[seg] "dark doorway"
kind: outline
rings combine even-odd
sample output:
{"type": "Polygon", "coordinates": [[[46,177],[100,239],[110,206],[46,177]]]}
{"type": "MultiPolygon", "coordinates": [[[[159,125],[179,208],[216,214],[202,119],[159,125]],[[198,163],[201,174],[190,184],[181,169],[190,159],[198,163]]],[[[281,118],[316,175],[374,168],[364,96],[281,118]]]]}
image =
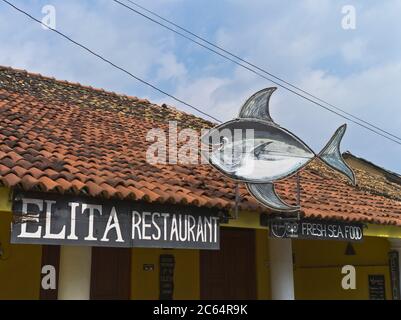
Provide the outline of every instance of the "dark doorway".
{"type": "Polygon", "coordinates": [[[117,300],[130,299],[131,275],[131,248],[125,248],[92,247],[91,287],[90,299],[100,299],[117,300]]]}
{"type": "Polygon", "coordinates": [[[200,263],[201,269],[201,299],[219,300],[220,299],[256,299],[257,295],[256,290],[256,274],[255,251],[255,235],[254,230],[250,229],[230,228],[222,228],[220,236],[220,250],[202,250],[200,255],[201,259],[200,263]]]}

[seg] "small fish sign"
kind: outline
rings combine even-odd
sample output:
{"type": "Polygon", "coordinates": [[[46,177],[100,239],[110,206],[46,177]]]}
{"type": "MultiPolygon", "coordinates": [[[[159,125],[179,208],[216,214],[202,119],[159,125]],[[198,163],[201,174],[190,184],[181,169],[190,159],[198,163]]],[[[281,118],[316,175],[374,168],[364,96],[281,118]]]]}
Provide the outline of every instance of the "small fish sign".
{"type": "Polygon", "coordinates": [[[340,142],[346,130],[346,124],[339,127],[321,152],[317,154],[298,137],[274,122],[269,113],[269,101],[272,94],[277,88],[272,87],[256,92],[242,105],[238,118],[223,123],[212,129],[201,138],[201,142],[207,148],[203,148],[203,156],[207,158],[211,165],[228,177],[236,181],[245,183],[250,194],[263,205],[275,211],[286,212],[298,211],[300,207],[287,204],[275,193],[274,182],[284,179],[296,173],[304,167],[316,157],[335,170],[343,174],[355,185],[355,176],[351,168],[346,164],[341,155],[340,148],[340,142]]]}

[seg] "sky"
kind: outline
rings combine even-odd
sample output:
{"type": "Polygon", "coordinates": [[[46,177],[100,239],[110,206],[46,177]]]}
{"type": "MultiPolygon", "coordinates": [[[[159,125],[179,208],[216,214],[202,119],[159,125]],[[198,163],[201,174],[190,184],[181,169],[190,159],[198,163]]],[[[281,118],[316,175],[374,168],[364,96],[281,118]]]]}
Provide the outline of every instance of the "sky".
{"type": "MultiPolygon", "coordinates": [[[[136,2],[232,52],[277,76],[383,129],[401,137],[401,0],[374,1],[278,0],[274,1],[262,0],[135,0],[136,2]],[[343,28],[349,13],[343,11],[344,6],[353,6],[355,14],[354,28],[343,28]]],[[[66,34],[134,74],[223,121],[236,117],[243,102],[253,93],[263,88],[276,85],[172,33],[117,4],[111,0],[23,0],[8,0],[41,20],[47,15],[41,11],[48,4],[55,8],[56,29],[66,34]]],[[[197,112],[153,90],[66,41],[50,30],[46,30],[0,1],[0,64],[108,90],[148,99],[156,103],[166,103],[186,112],[199,115],[197,112]]],[[[401,145],[380,137],[279,87],[271,99],[271,115],[275,122],[296,134],[317,152],[322,149],[336,129],[345,122],[349,125],[342,143],[342,149],[395,172],[401,173],[401,145]]]]}

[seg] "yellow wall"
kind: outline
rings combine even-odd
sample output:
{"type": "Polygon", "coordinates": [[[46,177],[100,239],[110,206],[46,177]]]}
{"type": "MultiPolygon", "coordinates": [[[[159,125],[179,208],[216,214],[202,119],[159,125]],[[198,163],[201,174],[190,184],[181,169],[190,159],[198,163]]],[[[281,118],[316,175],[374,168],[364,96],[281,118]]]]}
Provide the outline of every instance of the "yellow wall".
{"type": "Polygon", "coordinates": [[[318,300],[322,299],[339,300],[350,300],[354,299],[361,300],[365,300],[369,299],[368,282],[368,275],[383,274],[386,280],[386,299],[391,299],[391,293],[388,270],[388,267],[356,267],[356,290],[343,290],[341,287],[342,276],[340,267],[331,267],[329,268],[299,269],[295,269],[295,295],[296,299],[313,299],[318,300]]]}
{"type": "Polygon", "coordinates": [[[174,299],[200,299],[200,293],[199,260],[199,250],[179,249],[140,248],[133,248],[132,253],[131,294],[131,299],[149,299],[153,300],[159,298],[159,256],[162,254],[171,254],[175,257],[174,280],[174,299]],[[154,271],[143,271],[143,264],[154,264],[154,271]]]}
{"type": "MultiPolygon", "coordinates": [[[[370,223],[364,231],[365,237],[363,242],[353,244],[356,251],[356,256],[348,256],[344,254],[347,243],[339,241],[293,240],[293,250],[295,254],[295,266],[294,270],[296,298],[301,299],[368,299],[368,274],[384,274],[386,281],[386,298],[390,300],[391,292],[389,279],[388,260],[389,243],[386,237],[401,238],[401,227],[372,225],[370,223]],[[344,275],[341,274],[341,267],[349,263],[356,267],[357,279],[357,290],[342,290],[341,285],[341,280],[344,275]]],[[[257,287],[259,299],[270,299],[269,268],[268,239],[268,230],[264,227],[260,227],[258,214],[250,212],[239,212],[238,220],[229,220],[229,224],[223,226],[251,228],[256,228],[256,243],[257,287]]]]}
{"type": "Polygon", "coordinates": [[[0,257],[0,300],[9,299],[39,299],[40,281],[41,256],[42,248],[40,245],[21,245],[23,244],[14,245],[10,244],[11,207],[10,196],[10,188],[0,187],[0,241],[3,251],[3,257],[0,257]]]}
{"type": "MultiPolygon", "coordinates": [[[[132,253],[131,295],[131,299],[158,299],[159,287],[159,256],[162,254],[173,254],[175,258],[174,283],[174,299],[200,299],[200,281],[199,250],[189,250],[175,249],[177,250],[150,248],[133,248],[132,253]],[[154,264],[154,271],[143,271],[143,264],[154,264]]],[[[268,250],[267,239],[268,235],[267,230],[260,229],[255,231],[256,241],[256,267],[257,293],[258,299],[270,299],[269,273],[268,264],[268,250]]]]}
{"type": "MultiPolygon", "coordinates": [[[[386,236],[401,237],[401,228],[390,226],[376,226],[370,225],[364,232],[368,235],[362,243],[353,243],[357,255],[351,256],[345,256],[346,242],[334,241],[304,240],[293,240],[293,247],[295,262],[295,293],[297,299],[368,299],[368,274],[384,274],[386,278],[386,296],[390,299],[390,287],[387,255],[390,248],[386,236]],[[346,264],[351,264],[356,267],[357,275],[357,290],[342,290],[341,285],[341,267],[346,264]]],[[[131,299],[158,299],[159,287],[159,254],[173,254],[175,258],[174,299],[200,299],[200,289],[199,250],[173,250],[133,248],[132,255],[131,299]],[[151,271],[143,271],[143,264],[153,264],[155,268],[151,271]]],[[[0,188],[0,239],[4,252],[3,260],[0,260],[0,299],[35,299],[39,297],[41,254],[41,245],[9,245],[11,214],[11,209],[9,201],[9,189],[0,188]]],[[[238,220],[230,220],[228,227],[251,227],[256,229],[256,267],[258,299],[270,299],[268,232],[265,227],[259,227],[259,214],[247,212],[240,212],[238,220]]]]}
{"type": "Polygon", "coordinates": [[[366,227],[363,232],[364,232],[364,236],[380,237],[389,238],[401,238],[401,227],[397,226],[389,225],[379,225],[367,224],[366,227]]]}
{"type": "Polygon", "coordinates": [[[349,256],[345,255],[346,242],[336,241],[302,240],[293,240],[293,249],[295,260],[295,295],[297,299],[369,299],[368,284],[368,274],[384,274],[386,281],[386,298],[391,299],[391,291],[389,277],[388,259],[389,243],[387,239],[381,238],[365,237],[364,241],[360,243],[352,243],[357,255],[349,256]],[[356,290],[343,290],[341,286],[341,281],[344,275],[341,272],[341,268],[348,264],[355,266],[356,270],[356,290]]]}
{"type": "MultiPolygon", "coordinates": [[[[334,241],[306,240],[293,240],[293,248],[295,263],[294,270],[296,299],[369,299],[368,284],[368,274],[384,274],[386,281],[386,298],[390,300],[391,294],[388,266],[387,254],[390,248],[387,239],[381,238],[366,237],[362,243],[352,243],[357,254],[353,256],[345,255],[346,242],[334,241]],[[357,290],[343,290],[341,286],[342,277],[341,268],[348,263],[356,267],[356,280],[357,290]]],[[[176,266],[174,272],[174,299],[199,299],[200,294],[199,269],[199,250],[171,250],[136,248],[132,250],[132,281],[131,299],[157,299],[159,290],[159,270],[158,266],[160,254],[171,254],[175,256],[176,266]],[[143,271],[143,264],[154,264],[154,271],[143,271]]],[[[258,299],[271,299],[270,285],[268,239],[268,230],[257,229],[255,233],[256,239],[256,274],[258,299]]]]}
{"type": "Polygon", "coordinates": [[[11,192],[9,188],[4,187],[0,187],[0,212],[11,212],[11,205],[10,196],[11,192]]]}
{"type": "MultiPolygon", "coordinates": [[[[228,223],[225,223],[221,224],[221,227],[237,227],[241,228],[260,229],[267,230],[267,226],[261,226],[260,223],[260,213],[256,212],[243,211],[239,211],[238,216],[234,219],[230,219],[229,218],[228,223]]],[[[235,212],[231,211],[230,214],[233,217],[235,217],[235,212]]]]}
{"type": "Polygon", "coordinates": [[[18,244],[14,245],[10,244],[10,233],[11,213],[0,212],[0,240],[4,253],[2,258],[0,258],[0,300],[9,299],[38,299],[40,286],[41,266],[41,255],[42,249],[40,245],[26,245],[18,244]]]}
{"type": "Polygon", "coordinates": [[[257,295],[258,299],[264,300],[271,299],[270,288],[269,258],[268,243],[268,230],[257,229],[255,233],[256,239],[256,271],[257,291],[257,295]]]}

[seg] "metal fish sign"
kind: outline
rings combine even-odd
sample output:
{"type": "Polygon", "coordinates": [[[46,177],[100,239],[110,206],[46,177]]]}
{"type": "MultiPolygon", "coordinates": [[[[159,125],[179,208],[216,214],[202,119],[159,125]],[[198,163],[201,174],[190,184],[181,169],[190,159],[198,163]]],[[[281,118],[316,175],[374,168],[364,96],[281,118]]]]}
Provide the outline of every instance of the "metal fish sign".
{"type": "Polygon", "coordinates": [[[225,175],[234,180],[245,183],[250,194],[265,206],[273,210],[286,212],[297,211],[299,207],[286,204],[276,193],[274,187],[274,182],[293,175],[304,167],[315,158],[318,158],[335,170],[345,175],[355,186],[355,176],[353,172],[343,159],[340,152],[340,143],[346,129],[346,124],[339,127],[321,152],[317,154],[294,134],[276,124],[272,119],[269,112],[269,104],[270,96],[277,89],[273,87],[261,90],[250,97],[241,108],[238,118],[224,123],[212,129],[201,138],[201,142],[206,146],[207,152],[206,156],[210,164],[225,175]]]}

